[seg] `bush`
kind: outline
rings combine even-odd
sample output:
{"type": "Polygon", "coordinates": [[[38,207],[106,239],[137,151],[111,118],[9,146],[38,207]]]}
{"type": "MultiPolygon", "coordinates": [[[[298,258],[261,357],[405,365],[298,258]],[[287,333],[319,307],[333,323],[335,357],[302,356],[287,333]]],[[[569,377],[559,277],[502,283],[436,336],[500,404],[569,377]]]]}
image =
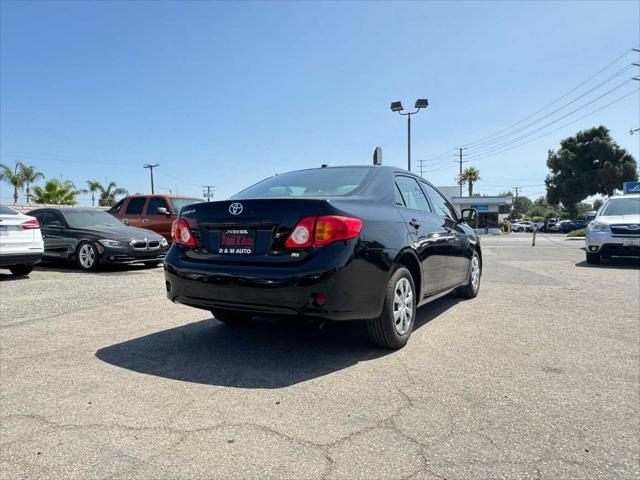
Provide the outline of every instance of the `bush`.
{"type": "Polygon", "coordinates": [[[565,236],[569,238],[578,237],[582,237],[586,236],[586,228],[582,228],[582,229],[575,230],[570,232],[565,236]]]}

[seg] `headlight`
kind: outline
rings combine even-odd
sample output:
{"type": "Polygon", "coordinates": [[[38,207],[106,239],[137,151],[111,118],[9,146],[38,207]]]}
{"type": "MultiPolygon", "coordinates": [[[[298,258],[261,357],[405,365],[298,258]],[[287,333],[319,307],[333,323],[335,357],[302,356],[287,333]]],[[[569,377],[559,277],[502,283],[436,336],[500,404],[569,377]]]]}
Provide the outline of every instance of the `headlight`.
{"type": "Polygon", "coordinates": [[[161,241],[160,243],[162,247],[164,247],[168,245],[168,243],[166,239],[167,238],[162,237],[161,241]]]}
{"type": "Polygon", "coordinates": [[[588,230],[594,232],[606,232],[609,230],[609,226],[593,221],[589,224],[588,230]]]}
{"type": "Polygon", "coordinates": [[[127,243],[119,241],[107,239],[102,239],[98,241],[103,245],[103,246],[111,248],[121,248],[126,247],[127,243]]]}

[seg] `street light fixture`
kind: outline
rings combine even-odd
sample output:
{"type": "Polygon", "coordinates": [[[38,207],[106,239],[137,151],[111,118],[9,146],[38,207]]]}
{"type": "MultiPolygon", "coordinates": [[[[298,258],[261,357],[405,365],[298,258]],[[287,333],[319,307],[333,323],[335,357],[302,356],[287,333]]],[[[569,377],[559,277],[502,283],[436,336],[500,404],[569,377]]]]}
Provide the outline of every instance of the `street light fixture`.
{"type": "Polygon", "coordinates": [[[415,102],[414,107],[416,110],[412,112],[407,112],[403,113],[403,107],[401,101],[391,102],[390,108],[392,112],[398,112],[400,115],[407,116],[408,122],[408,170],[411,171],[411,116],[419,112],[422,108],[427,108],[429,104],[427,99],[417,99],[415,102]]]}

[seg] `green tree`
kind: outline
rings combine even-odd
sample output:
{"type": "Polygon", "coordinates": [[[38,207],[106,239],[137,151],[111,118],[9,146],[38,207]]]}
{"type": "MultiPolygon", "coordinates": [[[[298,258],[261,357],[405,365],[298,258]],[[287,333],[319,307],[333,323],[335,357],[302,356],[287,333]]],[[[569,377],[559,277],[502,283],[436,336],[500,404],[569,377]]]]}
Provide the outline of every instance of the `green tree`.
{"type": "Polygon", "coordinates": [[[600,198],[598,198],[594,200],[593,205],[593,210],[599,210],[600,208],[603,204],[604,203],[602,199],[600,198]]]}
{"type": "Polygon", "coordinates": [[[88,186],[87,191],[91,193],[92,205],[93,206],[95,206],[95,194],[96,192],[100,192],[102,188],[102,186],[99,181],[92,180],[86,180],[87,188],[88,186]]]}
{"type": "Polygon", "coordinates": [[[18,162],[17,165],[19,168],[20,174],[22,175],[24,184],[27,204],[31,203],[30,202],[31,196],[31,185],[40,179],[44,179],[44,174],[39,171],[38,172],[34,166],[28,166],[22,163],[23,162],[18,162]]]}
{"type": "Polygon", "coordinates": [[[99,201],[99,206],[113,206],[116,202],[116,196],[126,195],[129,193],[125,188],[117,187],[117,184],[112,180],[108,185],[104,186],[100,185],[100,191],[101,193],[99,201]]]}
{"type": "Polygon", "coordinates": [[[36,186],[34,188],[34,201],[39,204],[72,205],[76,203],[76,197],[80,192],[71,181],[66,181],[62,182],[57,179],[52,179],[47,181],[46,180],[44,187],[36,186]]]}
{"type": "Polygon", "coordinates": [[[512,196],[512,209],[509,218],[513,220],[520,217],[528,212],[532,207],[533,203],[528,197],[520,195],[516,198],[511,191],[499,193],[499,196],[512,196]]]}
{"type": "Polygon", "coordinates": [[[19,191],[23,189],[25,184],[25,179],[21,172],[20,168],[20,164],[18,161],[15,165],[13,169],[3,164],[0,164],[0,180],[5,181],[14,187],[14,194],[13,192],[14,203],[18,203],[19,191]]]}
{"type": "Polygon", "coordinates": [[[462,173],[460,177],[461,183],[467,183],[468,187],[469,197],[473,197],[473,187],[475,183],[481,179],[479,170],[474,167],[467,167],[462,173]]]}
{"type": "Polygon", "coordinates": [[[590,195],[602,194],[608,196],[612,195],[616,189],[621,188],[624,181],[636,181],[638,177],[636,160],[627,152],[616,144],[609,135],[609,131],[605,126],[601,126],[578,132],[575,136],[562,140],[558,151],[548,150],[547,162],[550,172],[545,181],[547,189],[547,199],[552,204],[561,203],[568,211],[570,216],[574,218],[578,216],[577,204],[590,195]]]}

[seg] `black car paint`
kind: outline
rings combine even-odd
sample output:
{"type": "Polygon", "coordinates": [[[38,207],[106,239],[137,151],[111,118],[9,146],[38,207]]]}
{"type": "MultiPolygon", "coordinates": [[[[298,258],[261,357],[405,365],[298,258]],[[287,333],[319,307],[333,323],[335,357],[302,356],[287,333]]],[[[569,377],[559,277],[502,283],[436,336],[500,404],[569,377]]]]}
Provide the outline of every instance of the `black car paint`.
{"type": "Polygon", "coordinates": [[[43,260],[74,260],[78,247],[83,241],[91,241],[96,247],[102,264],[123,264],[143,262],[159,262],[164,259],[168,246],[161,247],[153,250],[136,250],[130,245],[122,248],[106,247],[97,240],[104,239],[120,241],[128,244],[133,241],[156,240],[161,242],[162,236],[148,230],[130,227],[125,225],[114,227],[72,227],[64,217],[65,208],[41,208],[29,212],[28,215],[36,217],[41,224],[41,228],[44,244],[44,251],[43,260]],[[61,226],[53,226],[45,224],[41,220],[46,212],[56,212],[61,222],[61,226]]]}
{"type": "Polygon", "coordinates": [[[182,212],[181,217],[187,220],[197,240],[196,248],[187,248],[174,242],[165,259],[165,273],[168,298],[175,302],[209,310],[223,309],[272,314],[300,314],[334,320],[367,319],[380,315],[385,289],[395,264],[406,265],[414,276],[419,293],[419,306],[468,282],[470,260],[475,249],[481,255],[479,239],[474,230],[459,221],[447,219],[429,212],[395,206],[394,183],[396,175],[408,175],[419,180],[409,172],[391,167],[360,167],[372,169],[360,189],[347,196],[304,198],[299,197],[234,200],[195,204],[182,212]],[[363,219],[364,225],[358,238],[300,251],[284,249],[284,242],[299,220],[306,216],[341,215],[363,219]],[[248,256],[224,256],[217,253],[220,229],[242,227],[256,229],[256,253],[248,256]],[[235,201],[242,203],[245,211],[237,217],[230,216],[228,208],[235,201]],[[328,300],[324,306],[314,304],[312,296],[323,292],[328,300]]]}

